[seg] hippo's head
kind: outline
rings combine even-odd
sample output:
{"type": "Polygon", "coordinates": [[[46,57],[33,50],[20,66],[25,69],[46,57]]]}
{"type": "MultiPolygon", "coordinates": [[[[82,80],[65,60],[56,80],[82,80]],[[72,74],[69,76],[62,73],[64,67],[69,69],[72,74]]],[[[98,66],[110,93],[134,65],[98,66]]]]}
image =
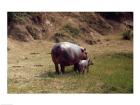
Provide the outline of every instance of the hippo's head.
{"type": "Polygon", "coordinates": [[[80,46],[82,54],[81,55],[81,60],[86,60],[87,58],[87,53],[85,48],[81,47],[80,46]]]}

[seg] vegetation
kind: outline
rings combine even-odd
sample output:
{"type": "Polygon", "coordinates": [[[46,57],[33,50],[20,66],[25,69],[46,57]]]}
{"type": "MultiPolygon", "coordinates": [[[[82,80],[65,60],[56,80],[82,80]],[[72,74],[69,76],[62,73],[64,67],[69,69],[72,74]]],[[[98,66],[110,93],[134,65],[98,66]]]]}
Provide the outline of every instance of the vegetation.
{"type": "Polygon", "coordinates": [[[128,30],[122,33],[122,35],[124,40],[129,40],[133,39],[133,34],[132,30],[128,30]]]}
{"type": "MultiPolygon", "coordinates": [[[[26,78],[12,79],[8,79],[8,93],[57,93],[57,92],[64,93],[113,93],[133,93],[133,65],[132,54],[130,54],[129,53],[130,57],[126,56],[124,56],[128,54],[115,54],[108,56],[108,55],[101,57],[97,57],[96,60],[95,66],[90,67],[90,71],[89,73],[84,75],[80,74],[80,75],[73,72],[73,68],[71,67],[67,67],[66,70],[66,74],[62,75],[56,75],[54,71],[42,70],[46,68],[43,67],[36,67],[37,71],[33,71],[40,73],[37,75],[38,76],[31,79],[26,78]]],[[[53,66],[49,66],[51,67],[49,68],[53,70],[53,66]]],[[[24,68],[28,70],[30,68],[26,67],[24,68]]],[[[22,68],[21,66],[21,71],[24,72],[22,68]]],[[[19,70],[20,66],[18,69],[19,70]]]]}
{"type": "Polygon", "coordinates": [[[28,18],[29,18],[29,14],[26,12],[9,12],[8,15],[8,24],[10,24],[14,22],[19,23],[26,23],[28,18]]]}
{"type": "MultiPolygon", "coordinates": [[[[87,50],[89,54],[89,57],[94,61],[94,65],[90,66],[89,73],[85,73],[84,75],[75,73],[72,66],[68,67],[66,67],[66,73],[63,75],[59,75],[55,74],[55,70],[54,65],[51,59],[51,55],[49,54],[50,50],[53,45],[53,43],[52,42],[44,41],[37,41],[30,43],[25,43],[15,42],[9,41],[9,46],[10,50],[8,52],[8,93],[133,93],[133,55],[132,50],[133,50],[131,41],[126,41],[122,40],[117,36],[115,40],[114,37],[106,38],[111,40],[107,41],[107,43],[111,43],[109,45],[105,44],[106,43],[102,44],[90,45],[86,45],[87,50]]],[[[83,46],[85,45],[81,43],[82,47],[83,46]]]]}
{"type": "Polygon", "coordinates": [[[73,36],[78,36],[80,34],[80,30],[77,28],[73,27],[69,24],[66,24],[63,29],[64,31],[73,36]]]}

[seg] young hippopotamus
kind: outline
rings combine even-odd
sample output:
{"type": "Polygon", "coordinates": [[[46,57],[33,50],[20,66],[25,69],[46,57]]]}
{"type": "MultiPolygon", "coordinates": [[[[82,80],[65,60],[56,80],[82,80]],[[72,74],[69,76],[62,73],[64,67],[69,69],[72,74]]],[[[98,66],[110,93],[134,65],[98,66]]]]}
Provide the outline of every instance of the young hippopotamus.
{"type": "Polygon", "coordinates": [[[78,64],[80,61],[81,60],[86,60],[87,58],[87,54],[86,49],[76,44],[68,42],[61,42],[56,44],[55,44],[52,49],[51,52],[52,60],[55,66],[56,72],[57,73],[59,74],[59,67],[58,65],[60,64],[62,74],[63,72],[64,74],[65,66],[75,65],[74,66],[74,70],[76,71],[78,64]]]}
{"type": "Polygon", "coordinates": [[[80,74],[82,71],[83,75],[84,73],[87,69],[87,73],[89,70],[89,66],[94,64],[93,63],[89,58],[86,60],[80,60],[80,62],[78,64],[78,70],[80,74]]]}

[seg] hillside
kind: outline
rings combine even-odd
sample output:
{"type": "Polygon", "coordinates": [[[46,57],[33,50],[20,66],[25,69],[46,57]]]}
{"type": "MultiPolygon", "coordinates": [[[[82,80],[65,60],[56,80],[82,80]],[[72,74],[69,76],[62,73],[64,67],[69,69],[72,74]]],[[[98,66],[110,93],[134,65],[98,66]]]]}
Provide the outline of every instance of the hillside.
{"type": "Polygon", "coordinates": [[[99,41],[101,38],[103,36],[115,33],[121,33],[126,30],[130,28],[130,29],[133,28],[133,22],[132,24],[133,18],[133,13],[129,12],[122,13],[120,12],[101,12],[96,13],[84,12],[47,12],[49,13],[43,12],[45,13],[36,12],[30,13],[32,12],[9,12],[8,15],[8,37],[20,41],[24,41],[26,42],[34,40],[51,40],[56,42],[63,41],[70,41],[74,42],[79,39],[89,44],[93,44],[99,41]]]}

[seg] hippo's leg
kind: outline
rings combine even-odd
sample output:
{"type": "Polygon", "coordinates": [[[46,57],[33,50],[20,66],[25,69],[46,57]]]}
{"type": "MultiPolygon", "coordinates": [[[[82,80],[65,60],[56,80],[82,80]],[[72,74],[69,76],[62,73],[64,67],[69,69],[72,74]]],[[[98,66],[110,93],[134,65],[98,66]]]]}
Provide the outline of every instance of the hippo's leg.
{"type": "Polygon", "coordinates": [[[78,69],[78,73],[80,74],[84,72],[83,71],[82,69],[84,68],[80,69],[82,68],[78,69]]]}
{"type": "Polygon", "coordinates": [[[85,73],[85,69],[81,72],[84,74],[85,73]]]}
{"type": "Polygon", "coordinates": [[[75,64],[74,65],[74,70],[75,72],[79,71],[79,68],[77,63],[75,64]]]}
{"type": "Polygon", "coordinates": [[[55,69],[57,74],[59,74],[59,69],[58,64],[55,64],[55,69]]]}
{"type": "Polygon", "coordinates": [[[76,64],[74,64],[74,71],[76,72],[77,71],[76,64]]]}
{"type": "Polygon", "coordinates": [[[65,67],[63,65],[59,65],[61,66],[61,72],[64,73],[65,73],[65,67]]]}
{"type": "Polygon", "coordinates": [[[82,72],[81,67],[80,68],[78,64],[77,66],[77,70],[79,74],[80,73],[82,72]]]}

